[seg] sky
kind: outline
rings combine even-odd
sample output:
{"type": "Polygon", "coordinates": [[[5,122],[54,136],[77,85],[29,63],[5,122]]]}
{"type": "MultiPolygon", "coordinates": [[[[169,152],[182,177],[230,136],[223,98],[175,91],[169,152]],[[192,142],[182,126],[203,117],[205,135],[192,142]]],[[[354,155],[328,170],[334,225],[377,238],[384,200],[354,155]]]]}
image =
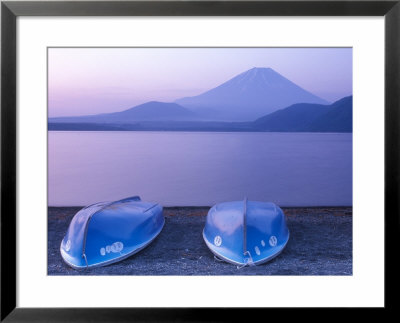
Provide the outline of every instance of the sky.
{"type": "Polygon", "coordinates": [[[149,101],[171,102],[182,97],[198,95],[219,85],[239,74],[254,67],[269,67],[306,90],[330,102],[352,94],[352,48],[347,48],[48,48],[48,117],[87,115],[121,111],[149,101]]]}

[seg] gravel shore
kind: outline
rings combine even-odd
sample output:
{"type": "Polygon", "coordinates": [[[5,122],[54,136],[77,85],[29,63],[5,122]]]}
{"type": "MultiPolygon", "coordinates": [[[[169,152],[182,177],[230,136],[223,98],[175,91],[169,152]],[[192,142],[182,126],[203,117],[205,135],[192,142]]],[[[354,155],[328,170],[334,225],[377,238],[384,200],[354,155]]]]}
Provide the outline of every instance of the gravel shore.
{"type": "Polygon", "coordinates": [[[165,225],[161,233],[148,247],[136,254],[122,261],[103,267],[81,270],[75,270],[65,264],[60,254],[59,247],[72,218],[82,207],[48,207],[48,275],[352,275],[352,207],[302,208],[281,208],[285,213],[290,234],[289,242],[281,254],[269,262],[256,266],[243,267],[239,269],[234,265],[216,260],[203,241],[202,232],[209,207],[174,207],[164,208],[165,225]]]}

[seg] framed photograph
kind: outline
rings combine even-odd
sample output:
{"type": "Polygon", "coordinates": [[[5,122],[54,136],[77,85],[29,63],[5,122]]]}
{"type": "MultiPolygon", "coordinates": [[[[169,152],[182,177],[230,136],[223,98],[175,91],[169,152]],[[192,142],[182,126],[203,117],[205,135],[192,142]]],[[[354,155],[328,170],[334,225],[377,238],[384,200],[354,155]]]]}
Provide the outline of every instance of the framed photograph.
{"type": "Polygon", "coordinates": [[[389,309],[395,307],[389,291],[395,279],[392,261],[398,236],[399,44],[399,1],[142,1],[44,2],[4,1],[1,7],[2,40],[1,169],[1,319],[10,322],[36,319],[42,321],[210,320],[228,319],[236,310],[309,307],[330,308],[369,307],[389,309]]]}

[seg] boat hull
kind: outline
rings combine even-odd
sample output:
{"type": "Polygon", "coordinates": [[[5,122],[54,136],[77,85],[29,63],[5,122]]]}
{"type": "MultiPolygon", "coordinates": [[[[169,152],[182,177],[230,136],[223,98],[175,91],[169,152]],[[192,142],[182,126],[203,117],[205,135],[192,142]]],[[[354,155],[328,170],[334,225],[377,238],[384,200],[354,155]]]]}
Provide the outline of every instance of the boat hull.
{"type": "Polygon", "coordinates": [[[273,203],[250,201],[245,201],[223,202],[212,207],[208,213],[206,223],[203,232],[203,238],[207,246],[217,257],[230,263],[238,265],[256,265],[269,261],[281,253],[285,247],[289,239],[289,233],[283,211],[273,203]]]}
{"type": "Polygon", "coordinates": [[[103,266],[120,261],[138,252],[147,246],[156,238],[163,228],[165,221],[163,215],[163,208],[158,204],[145,202],[141,201],[139,197],[134,197],[109,203],[105,202],[95,204],[87,207],[79,211],[72,220],[65,236],[60,245],[60,252],[65,262],[72,267],[76,269],[103,266]]]}

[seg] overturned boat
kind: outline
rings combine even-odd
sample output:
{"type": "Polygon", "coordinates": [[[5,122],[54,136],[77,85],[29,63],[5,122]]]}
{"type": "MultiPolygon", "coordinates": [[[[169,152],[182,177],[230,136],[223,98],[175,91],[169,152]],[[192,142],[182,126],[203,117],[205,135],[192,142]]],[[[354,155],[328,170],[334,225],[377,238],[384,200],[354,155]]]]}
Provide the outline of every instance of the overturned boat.
{"type": "Polygon", "coordinates": [[[142,202],[139,196],[132,197],[112,202],[103,202],[94,204],[86,207],[79,211],[72,219],[67,232],[61,243],[60,249],[62,257],[67,264],[74,268],[86,268],[107,265],[124,259],[140,251],[154,240],[161,231],[165,222],[163,214],[163,207],[156,203],[142,202]]]}
{"type": "Polygon", "coordinates": [[[280,254],[288,242],[289,236],[289,231],[287,227],[284,213],[278,206],[273,203],[250,201],[245,200],[243,201],[237,201],[221,203],[214,206],[209,210],[203,232],[203,237],[206,244],[213,253],[219,258],[228,262],[239,266],[254,265],[260,264],[268,261],[280,254]]]}

